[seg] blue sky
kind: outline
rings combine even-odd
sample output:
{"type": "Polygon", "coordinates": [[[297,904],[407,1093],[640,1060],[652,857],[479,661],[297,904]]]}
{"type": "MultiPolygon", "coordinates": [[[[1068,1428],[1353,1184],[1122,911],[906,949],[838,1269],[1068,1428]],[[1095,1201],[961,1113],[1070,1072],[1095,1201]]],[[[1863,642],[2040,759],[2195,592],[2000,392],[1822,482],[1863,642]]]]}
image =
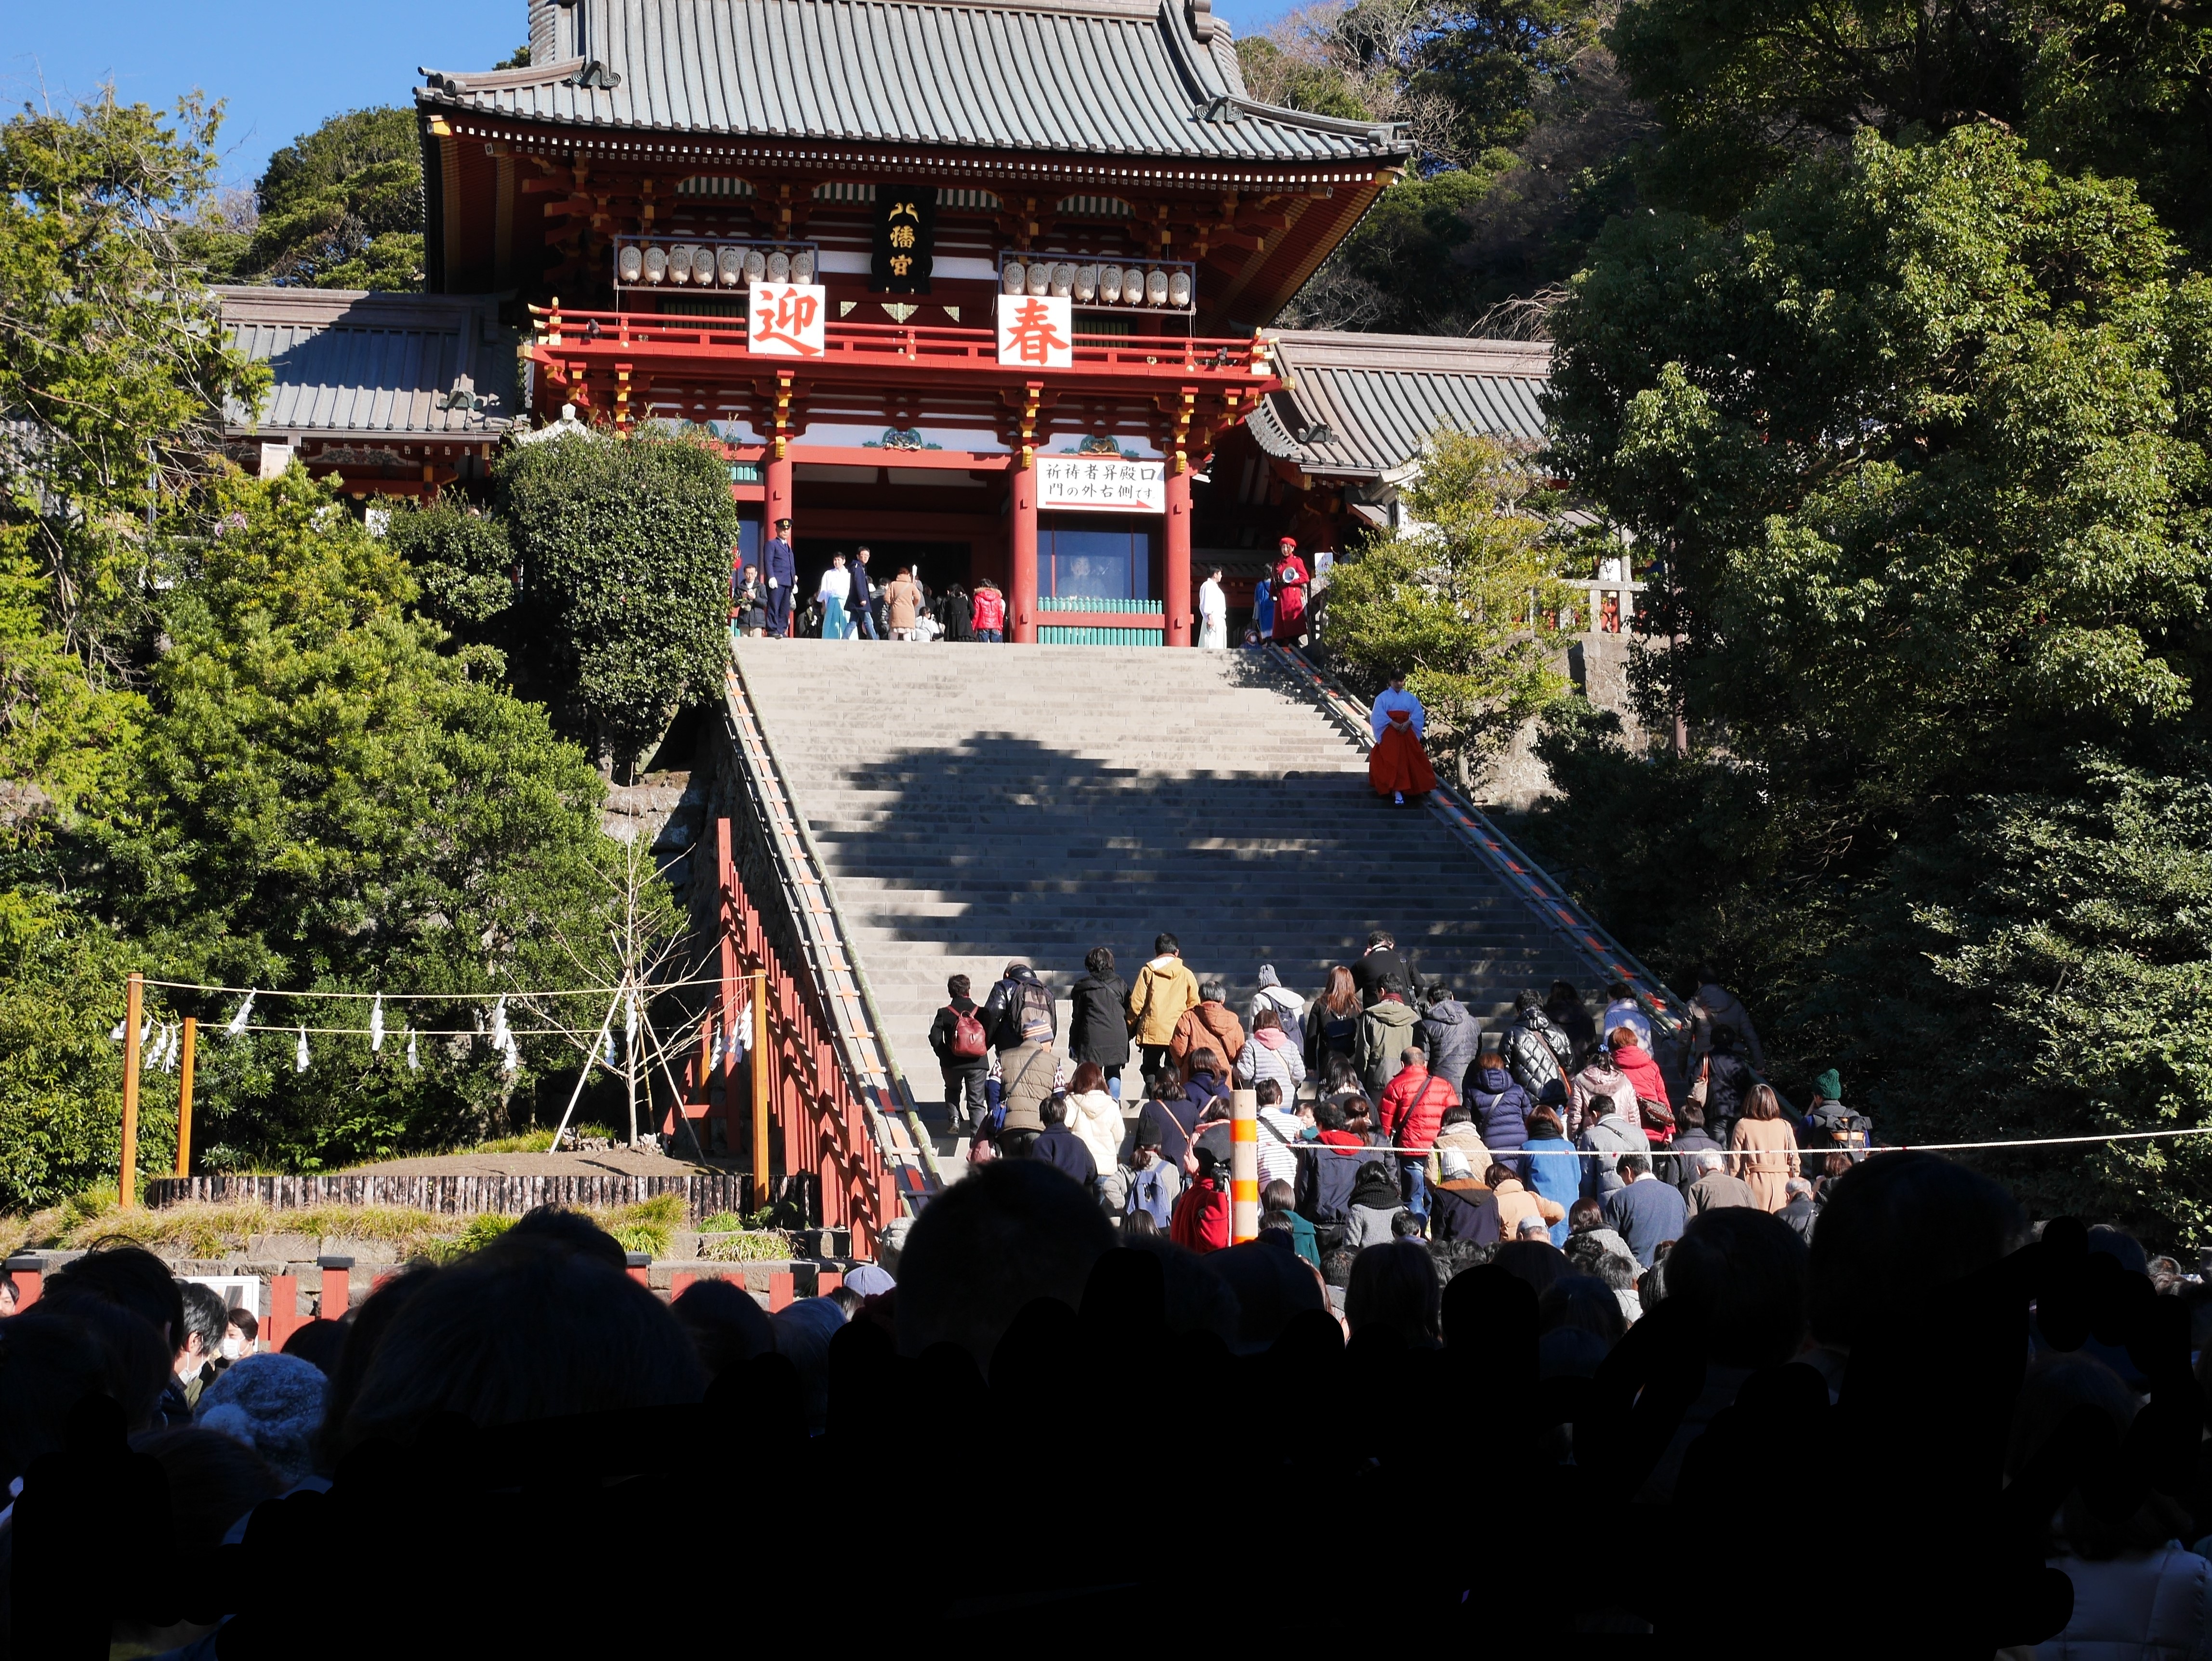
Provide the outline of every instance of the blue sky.
{"type": "MultiPolygon", "coordinates": [[[[0,0],[0,108],[15,110],[24,101],[86,96],[111,78],[124,99],[166,106],[196,87],[228,105],[222,137],[225,182],[246,185],[258,176],[270,153],[340,110],[407,100],[419,64],[450,69],[484,68],[509,53],[527,35],[524,0],[376,0],[370,6],[308,0],[0,0]]],[[[1215,0],[1214,10],[1244,33],[1284,10],[1288,0],[1215,0]]]]}

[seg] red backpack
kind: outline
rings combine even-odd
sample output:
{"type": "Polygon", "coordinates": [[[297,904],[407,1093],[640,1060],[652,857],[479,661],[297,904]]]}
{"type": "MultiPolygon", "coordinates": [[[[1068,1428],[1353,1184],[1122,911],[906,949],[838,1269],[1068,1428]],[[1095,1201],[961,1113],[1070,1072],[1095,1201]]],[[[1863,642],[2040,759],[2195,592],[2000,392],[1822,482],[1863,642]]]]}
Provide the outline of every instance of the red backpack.
{"type": "Polygon", "coordinates": [[[973,1013],[963,1014],[948,1004],[946,1010],[956,1017],[950,1044],[950,1053],[956,1059],[967,1060],[981,1059],[987,1053],[987,1040],[982,1025],[973,1013]]]}

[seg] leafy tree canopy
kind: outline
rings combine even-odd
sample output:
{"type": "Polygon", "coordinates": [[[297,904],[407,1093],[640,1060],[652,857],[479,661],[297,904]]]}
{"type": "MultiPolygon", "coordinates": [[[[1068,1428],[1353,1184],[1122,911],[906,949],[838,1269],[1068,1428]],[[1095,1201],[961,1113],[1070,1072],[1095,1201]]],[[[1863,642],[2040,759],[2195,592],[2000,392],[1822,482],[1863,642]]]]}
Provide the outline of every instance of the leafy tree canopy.
{"type": "MultiPolygon", "coordinates": [[[[2212,346],[2212,284],[2186,271],[2176,244],[2127,182],[2062,174],[1986,124],[1900,144],[1863,129],[1849,150],[1800,161],[1723,228],[1684,214],[1649,214],[1610,226],[1557,323],[1554,460],[1632,529],[1657,563],[1647,609],[1656,638],[1634,666],[1647,726],[1685,718],[1689,752],[1656,759],[1631,754],[1605,721],[1564,709],[1540,747],[1567,800],[1535,816],[1529,837],[1632,945],[1671,971],[1711,955],[1762,1011],[1780,1084],[1796,1092],[1831,1063],[1888,1139],[1953,1141],[2203,1123],[2211,1106],[2188,1016],[2208,952],[2196,923],[2208,605],[2212,600],[2205,362],[2212,346]]],[[[2182,1147],[2024,1162],[2038,1203],[2125,1218],[2162,1238],[2202,1236],[2209,1168],[2182,1147]]]]}
{"type": "Polygon", "coordinates": [[[559,438],[518,450],[500,465],[498,498],[523,575],[518,638],[529,643],[520,662],[553,704],[564,729],[620,766],[634,764],[684,702],[719,698],[727,645],[729,551],[738,538],[738,517],[719,454],[684,439],[647,435],[620,439],[580,435],[559,438]]]}
{"type": "MultiPolygon", "coordinates": [[[[109,93],[64,113],[22,113],[0,124],[0,570],[21,608],[30,581],[62,646],[86,660],[96,684],[126,678],[143,642],[149,579],[160,575],[161,545],[145,533],[149,512],[204,475],[206,453],[218,445],[223,404],[257,399],[267,373],[231,350],[183,236],[210,188],[219,113],[188,100],[169,118],[143,105],[120,105],[109,93]]],[[[44,654],[16,625],[6,630],[9,683],[43,677],[17,655],[44,654]]],[[[17,720],[20,694],[11,694],[8,721],[17,720]]]]}
{"type": "Polygon", "coordinates": [[[273,155],[255,190],[258,223],[208,234],[203,246],[210,264],[230,280],[297,286],[404,291],[419,289],[423,279],[424,199],[420,136],[412,110],[386,106],[348,112],[332,118],[273,155]]]}

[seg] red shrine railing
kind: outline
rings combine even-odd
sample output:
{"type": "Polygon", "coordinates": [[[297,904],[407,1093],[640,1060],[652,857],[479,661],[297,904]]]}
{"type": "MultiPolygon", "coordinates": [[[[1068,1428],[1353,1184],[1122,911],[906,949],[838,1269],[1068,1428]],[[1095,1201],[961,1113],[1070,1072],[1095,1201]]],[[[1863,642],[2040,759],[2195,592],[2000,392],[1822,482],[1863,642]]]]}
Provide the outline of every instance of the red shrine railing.
{"type": "MultiPolygon", "coordinates": [[[[825,350],[822,357],[757,356],[749,350],[745,319],[678,317],[651,313],[576,311],[535,307],[538,350],[556,358],[617,354],[636,361],[741,358],[773,369],[899,363],[1032,374],[1069,374],[999,363],[996,328],[830,321],[825,325],[825,350]]],[[[1076,334],[1073,345],[1073,372],[1102,371],[1121,376],[1213,377],[1243,382],[1273,375],[1267,343],[1256,338],[1076,334]]]]}
{"type": "MultiPolygon", "coordinates": [[[[721,935],[720,1019],[725,1034],[751,1033],[746,1070],[758,1107],[764,1081],[768,1149],[784,1177],[805,1177],[821,1226],[851,1230],[854,1255],[870,1257],[883,1226],[896,1211],[898,1184],[884,1162],[869,1114],[831,1036],[816,1014],[810,984],[787,970],[736,867],[730,819],[714,822],[721,935]]],[[[753,1144],[756,1204],[775,1194],[774,1169],[753,1144]]],[[[735,1069],[726,1061],[723,1079],[726,1109],[735,1120],[735,1069]]],[[[738,1141],[734,1123],[726,1134],[732,1147],[738,1141]]],[[[736,1044],[725,1046],[733,1062],[736,1044]]]]}

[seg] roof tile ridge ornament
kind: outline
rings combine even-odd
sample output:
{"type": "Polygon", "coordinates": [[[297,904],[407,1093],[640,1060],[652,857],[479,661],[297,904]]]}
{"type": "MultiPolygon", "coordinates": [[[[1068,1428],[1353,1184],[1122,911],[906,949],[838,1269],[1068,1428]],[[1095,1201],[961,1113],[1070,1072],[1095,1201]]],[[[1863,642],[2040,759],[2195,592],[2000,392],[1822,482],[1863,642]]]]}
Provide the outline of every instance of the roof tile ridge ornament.
{"type": "Polygon", "coordinates": [[[1185,15],[1193,40],[1201,45],[1211,44],[1217,24],[1212,14],[1211,0],[1185,0],[1185,15]]]}
{"type": "Polygon", "coordinates": [[[589,60],[579,56],[555,63],[505,70],[465,72],[439,71],[422,65],[417,70],[428,91],[459,97],[476,93],[567,82],[588,66],[589,60]]]}

